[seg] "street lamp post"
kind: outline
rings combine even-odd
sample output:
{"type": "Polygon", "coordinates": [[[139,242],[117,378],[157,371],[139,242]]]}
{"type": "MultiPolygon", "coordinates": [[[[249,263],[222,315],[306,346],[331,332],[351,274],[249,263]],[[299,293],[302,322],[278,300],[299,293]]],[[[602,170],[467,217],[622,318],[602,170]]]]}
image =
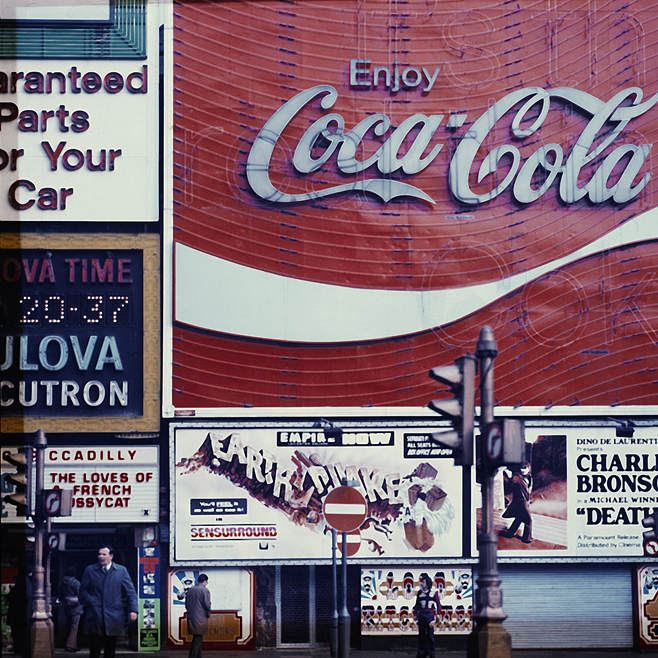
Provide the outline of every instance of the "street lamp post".
{"type": "Polygon", "coordinates": [[[486,326],[481,329],[476,347],[476,355],[480,363],[480,401],[481,405],[480,428],[481,466],[479,470],[482,496],[482,510],[481,531],[478,536],[479,570],[475,595],[475,617],[476,626],[469,638],[468,651],[468,658],[512,658],[511,638],[502,623],[506,617],[502,607],[502,593],[497,566],[497,536],[494,531],[493,514],[493,495],[495,470],[488,466],[484,454],[485,448],[484,441],[489,425],[494,422],[493,362],[498,353],[497,346],[491,327],[486,326]]]}
{"type": "Polygon", "coordinates": [[[54,630],[50,612],[50,607],[46,600],[46,576],[43,563],[45,534],[44,512],[42,502],[40,498],[44,489],[44,474],[45,450],[48,445],[44,430],[39,429],[36,434],[34,446],[36,450],[35,483],[36,501],[34,517],[35,533],[35,543],[33,577],[33,589],[30,636],[31,644],[31,655],[36,658],[47,658],[54,656],[54,630]]]}

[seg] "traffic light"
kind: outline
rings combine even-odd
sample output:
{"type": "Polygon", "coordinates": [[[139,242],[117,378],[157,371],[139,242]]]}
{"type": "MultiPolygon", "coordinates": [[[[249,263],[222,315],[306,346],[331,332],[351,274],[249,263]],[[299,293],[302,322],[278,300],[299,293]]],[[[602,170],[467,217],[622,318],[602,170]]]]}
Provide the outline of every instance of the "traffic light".
{"type": "Polygon", "coordinates": [[[72,491],[61,489],[50,489],[42,491],[42,498],[43,512],[46,517],[51,517],[70,516],[72,512],[72,491]]]}
{"type": "Polygon", "coordinates": [[[5,479],[13,485],[13,491],[3,497],[3,502],[16,506],[17,516],[27,518],[33,516],[34,512],[32,504],[32,460],[33,450],[32,446],[19,447],[17,453],[5,449],[2,454],[2,459],[16,467],[16,472],[6,474],[5,479]]]}
{"type": "Polygon", "coordinates": [[[654,508],[653,512],[642,519],[642,525],[647,528],[649,528],[649,530],[643,532],[643,543],[645,555],[650,555],[654,557],[658,554],[658,508],[654,508]]]}
{"type": "Polygon", "coordinates": [[[454,427],[454,431],[440,432],[432,434],[432,440],[452,448],[455,464],[465,466],[473,465],[473,446],[475,403],[475,381],[476,359],[468,354],[454,360],[455,365],[435,368],[430,371],[430,377],[450,388],[456,398],[432,401],[428,405],[432,410],[449,419],[454,427]]]}

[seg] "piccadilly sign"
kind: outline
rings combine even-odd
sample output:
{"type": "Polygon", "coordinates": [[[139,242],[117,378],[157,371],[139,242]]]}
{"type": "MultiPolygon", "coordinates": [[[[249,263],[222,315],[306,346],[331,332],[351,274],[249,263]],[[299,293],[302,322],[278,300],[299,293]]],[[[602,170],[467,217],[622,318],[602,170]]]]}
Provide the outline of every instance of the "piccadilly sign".
{"type": "MultiPolygon", "coordinates": [[[[512,194],[518,202],[528,204],[538,200],[560,176],[559,196],[563,202],[571,204],[586,196],[593,203],[601,203],[611,199],[617,203],[629,202],[645,188],[651,177],[648,173],[635,181],[653,145],[645,144],[620,144],[602,160],[587,183],[581,187],[578,183],[581,169],[596,160],[620,135],[634,118],[646,113],[658,103],[658,93],[643,103],[643,91],[635,86],[617,93],[607,103],[588,93],[567,87],[550,90],[530,87],[512,92],[497,102],[475,121],[458,145],[450,162],[448,180],[450,191],[460,203],[475,205],[490,201],[512,185],[512,194]],[[500,118],[519,104],[511,124],[512,138],[525,139],[537,133],[551,110],[551,100],[557,100],[577,108],[590,117],[569,154],[557,143],[542,144],[521,166],[521,153],[515,145],[505,144],[491,149],[482,162],[477,175],[478,183],[497,173],[503,159],[508,163],[501,182],[485,194],[477,194],[471,189],[469,178],[474,159],[500,118]],[[614,124],[602,141],[594,142],[610,121],[614,124]],[[538,188],[530,185],[538,173],[543,173],[545,179],[538,188]],[[607,185],[618,166],[623,169],[612,186],[607,185]]],[[[346,132],[344,117],[338,113],[327,114],[316,120],[303,135],[295,148],[292,163],[298,173],[308,175],[324,167],[335,153],[337,169],[344,175],[356,175],[376,165],[383,178],[363,179],[301,194],[287,194],[273,186],[269,174],[273,152],[284,131],[304,107],[319,98],[322,110],[329,110],[339,97],[336,89],[329,85],[319,85],[296,95],[272,115],[254,141],[247,160],[246,175],[253,192],[261,198],[274,203],[297,203],[349,192],[368,192],[386,202],[403,197],[413,197],[434,204],[434,200],[420,188],[389,177],[400,171],[408,176],[421,172],[431,164],[444,146],[438,143],[425,155],[443,120],[444,115],[414,114],[394,129],[375,153],[362,160],[356,158],[368,133],[383,137],[392,126],[391,119],[383,113],[372,114],[346,132]],[[315,150],[320,140],[324,140],[324,151],[316,156],[315,150]]],[[[445,125],[449,131],[463,124],[465,115],[453,114],[445,125]]]]}

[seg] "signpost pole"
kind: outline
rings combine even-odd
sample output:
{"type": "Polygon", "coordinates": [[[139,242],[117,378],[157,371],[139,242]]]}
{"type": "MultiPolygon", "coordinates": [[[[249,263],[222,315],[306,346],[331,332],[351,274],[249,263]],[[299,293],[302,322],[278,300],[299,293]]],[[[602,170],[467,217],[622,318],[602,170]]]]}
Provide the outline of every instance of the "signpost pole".
{"type": "Polygon", "coordinates": [[[348,546],[347,533],[357,534],[360,540],[360,533],[355,533],[365,520],[367,511],[367,502],[362,493],[355,488],[358,482],[350,482],[344,477],[341,486],[334,489],[327,495],[323,503],[323,514],[327,523],[334,531],[332,535],[333,562],[335,566],[335,543],[336,531],[342,532],[342,556],[343,588],[342,604],[337,623],[337,640],[338,658],[349,658],[350,644],[350,617],[347,606],[347,568],[348,546]]]}
{"type": "Polygon", "coordinates": [[[502,623],[506,617],[502,607],[502,593],[497,566],[497,536],[494,531],[493,520],[493,493],[495,469],[489,467],[485,454],[489,428],[493,421],[494,391],[493,362],[498,353],[492,329],[485,325],[480,332],[476,348],[476,356],[480,361],[480,402],[481,406],[480,429],[481,465],[479,469],[482,495],[482,519],[481,530],[478,535],[479,571],[475,600],[475,616],[476,627],[469,638],[468,651],[468,658],[512,658],[511,638],[502,623]]]}
{"type": "Polygon", "coordinates": [[[347,532],[342,532],[342,579],[343,583],[342,602],[340,614],[338,620],[338,645],[339,649],[338,658],[349,658],[350,650],[350,617],[347,605],[347,532]]]}
{"type": "Polygon", "coordinates": [[[333,609],[331,624],[330,647],[330,654],[332,658],[336,657],[338,642],[338,615],[337,584],[337,562],[336,558],[337,542],[337,531],[332,528],[332,583],[333,589],[332,593],[333,609]]]}

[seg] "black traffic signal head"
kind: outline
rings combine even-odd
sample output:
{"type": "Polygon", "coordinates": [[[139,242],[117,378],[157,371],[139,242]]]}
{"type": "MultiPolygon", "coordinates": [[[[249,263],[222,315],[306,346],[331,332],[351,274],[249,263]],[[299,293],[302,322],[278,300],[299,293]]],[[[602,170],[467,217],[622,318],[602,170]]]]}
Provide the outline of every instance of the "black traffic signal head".
{"type": "Polygon", "coordinates": [[[430,377],[443,384],[447,385],[455,396],[451,399],[434,400],[429,403],[429,408],[450,420],[455,431],[441,432],[433,434],[432,439],[453,448],[455,464],[469,466],[473,464],[473,448],[475,401],[475,381],[476,359],[469,354],[455,359],[455,365],[432,369],[429,373],[430,377]]]}
{"type": "Polygon", "coordinates": [[[2,455],[3,460],[11,464],[16,467],[16,472],[6,474],[6,480],[15,486],[13,491],[3,497],[3,502],[14,505],[17,510],[17,516],[27,518],[34,515],[34,511],[32,508],[32,462],[33,448],[29,446],[18,448],[18,452],[12,452],[8,450],[3,450],[2,455]]]}

